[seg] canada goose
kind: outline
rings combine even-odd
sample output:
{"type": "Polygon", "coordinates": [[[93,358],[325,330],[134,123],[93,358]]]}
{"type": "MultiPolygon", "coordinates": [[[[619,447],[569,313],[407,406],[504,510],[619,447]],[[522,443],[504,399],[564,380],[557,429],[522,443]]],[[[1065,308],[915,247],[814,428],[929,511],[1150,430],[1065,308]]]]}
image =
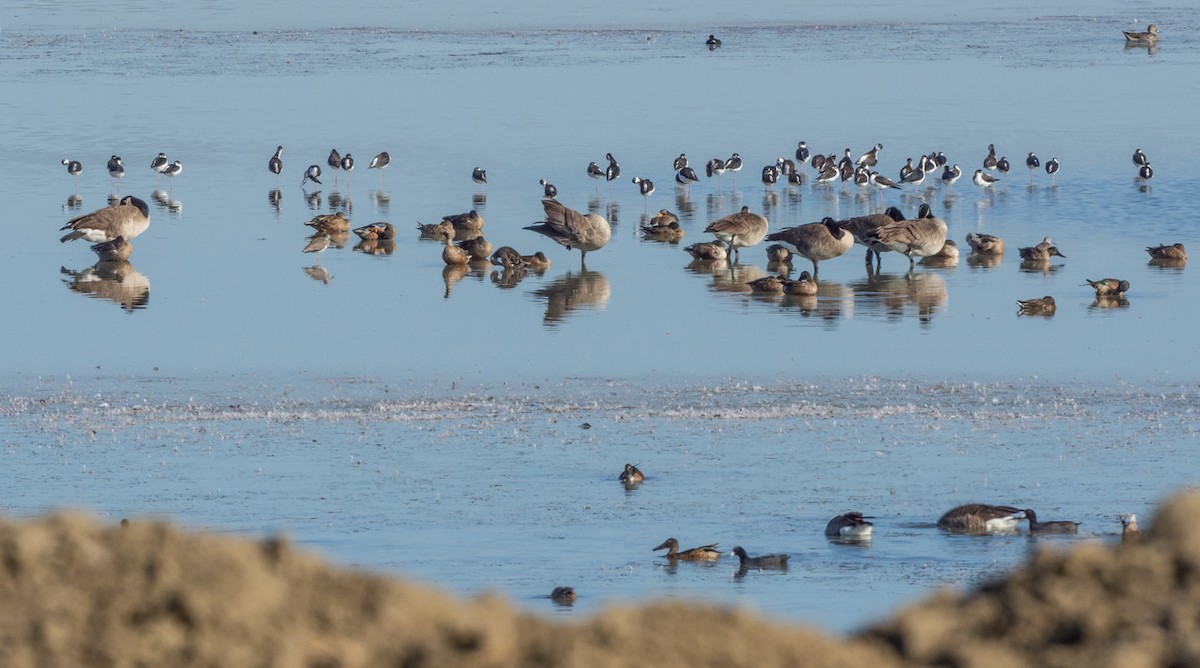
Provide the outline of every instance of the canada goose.
{"type": "Polygon", "coordinates": [[[818,292],[818,282],[806,271],[802,271],[796,279],[786,282],[785,287],[785,293],[790,295],[805,296],[815,296],[818,292]]]}
{"type": "Polygon", "coordinates": [[[1053,296],[1044,296],[1046,297],[1023,300],[1017,300],[1019,308],[1018,315],[1053,315],[1056,310],[1056,304],[1053,296]]]}
{"type": "Polygon", "coordinates": [[[868,241],[877,241],[892,250],[904,254],[910,261],[910,270],[915,264],[914,256],[926,257],[939,253],[945,244],[948,229],[945,221],[933,215],[927,204],[922,204],[919,211],[918,218],[886,224],[876,229],[874,233],[868,237],[868,241]]]}
{"type": "Polygon", "coordinates": [[[453,226],[456,231],[478,231],[482,229],[485,223],[484,218],[473,209],[465,213],[449,215],[443,217],[443,221],[447,221],[453,226]]]}
{"type": "Polygon", "coordinates": [[[486,240],[482,235],[474,238],[465,240],[458,242],[458,246],[467,252],[470,256],[470,260],[488,260],[493,250],[492,244],[486,240]]]}
{"type": "Polygon", "coordinates": [[[1136,514],[1127,514],[1119,516],[1122,523],[1122,542],[1138,541],[1141,537],[1139,528],[1137,524],[1136,514]]]}
{"type": "Polygon", "coordinates": [[[626,463],[624,469],[619,475],[618,480],[624,483],[639,483],[644,482],[644,474],[634,464],[626,463]]]}
{"type": "Polygon", "coordinates": [[[1187,261],[1187,253],[1182,243],[1176,243],[1172,245],[1163,245],[1148,247],[1146,249],[1152,259],[1169,260],[1178,260],[1187,261]]]}
{"type": "Polygon", "coordinates": [[[706,261],[715,260],[725,260],[727,256],[726,248],[719,241],[713,242],[698,243],[683,249],[687,252],[696,260],[706,261]]]}
{"type": "Polygon", "coordinates": [[[127,261],[131,255],[133,249],[133,245],[122,237],[118,235],[115,239],[98,243],[91,246],[91,250],[96,253],[100,262],[127,261]]]}
{"type": "Polygon", "coordinates": [[[1146,32],[1138,32],[1122,31],[1125,37],[1127,45],[1152,45],[1157,44],[1158,38],[1158,28],[1154,23],[1148,25],[1146,32]]]}
{"type": "Polygon", "coordinates": [[[755,557],[749,557],[745,550],[740,546],[733,548],[732,554],[738,557],[740,562],[740,570],[757,569],[787,569],[787,563],[790,555],[786,554],[772,554],[755,557]]]}
{"type": "Polygon", "coordinates": [[[781,230],[768,236],[767,240],[780,242],[798,255],[810,260],[813,265],[813,276],[818,275],[820,261],[835,258],[844,254],[855,244],[854,236],[840,226],[829,216],[818,223],[811,223],[781,230]]]}
{"type": "Polygon", "coordinates": [[[1079,522],[1069,521],[1056,521],[1038,522],[1035,511],[1031,509],[1026,509],[1022,512],[1029,523],[1029,529],[1030,533],[1055,533],[1059,534],[1068,533],[1072,534],[1077,533],[1079,522]]]}
{"type": "Polygon", "coordinates": [[[150,224],[149,209],[144,201],[132,195],[126,195],[116,204],[70,219],[59,231],[71,229],[69,233],[60,238],[60,243],[81,238],[94,243],[112,240],[120,236],[128,241],[146,231],[150,224]]]}
{"type": "Polygon", "coordinates": [[[281,156],[283,150],[283,146],[278,146],[275,152],[268,162],[268,170],[277,176],[277,186],[279,181],[283,166],[281,156]]]}
{"type": "Polygon", "coordinates": [[[868,521],[861,512],[850,512],[833,517],[828,523],[824,532],[827,537],[862,540],[872,537],[873,526],[872,522],[868,521]]]}
{"type": "Polygon", "coordinates": [[[664,556],[670,560],[699,561],[715,561],[721,558],[722,554],[717,548],[716,543],[683,550],[679,550],[679,542],[674,537],[666,539],[663,543],[656,547],[651,551],[657,551],[665,548],[669,550],[664,556]]]}
{"type": "Polygon", "coordinates": [[[495,250],[490,257],[490,264],[508,268],[523,266],[524,264],[520,253],[510,246],[504,246],[495,250]]]}
{"type": "Polygon", "coordinates": [[[1090,285],[1095,291],[1096,296],[1119,296],[1123,295],[1130,289],[1130,285],[1128,281],[1114,278],[1104,278],[1094,281],[1089,279],[1085,279],[1088,285],[1090,285]]]}
{"type": "Polygon", "coordinates": [[[980,233],[968,233],[966,237],[966,241],[970,247],[972,252],[981,255],[1003,255],[1004,251],[1004,239],[993,235],[980,233]]]}
{"type": "Polygon", "coordinates": [[[848,231],[854,236],[855,243],[861,244],[867,248],[865,262],[870,263],[873,256],[877,265],[880,261],[880,254],[891,249],[876,239],[869,239],[879,227],[894,222],[903,221],[906,217],[897,207],[888,207],[883,214],[873,214],[851,218],[838,222],[839,226],[848,231]]]}
{"type": "Polygon", "coordinates": [[[546,217],[544,221],[524,228],[546,236],[569,250],[576,248],[581,251],[581,266],[585,263],[587,253],[601,248],[611,239],[611,228],[605,217],[592,213],[582,214],[552,199],[543,199],[542,203],[546,217]]]}
{"type": "Polygon", "coordinates": [[[958,506],[944,513],[937,521],[938,528],[973,533],[985,533],[1001,531],[1010,531],[1016,529],[1020,520],[1023,519],[1023,511],[1015,507],[973,503],[958,506]]]}
{"type": "Polygon", "coordinates": [[[743,206],[740,212],[722,218],[712,222],[705,228],[704,232],[712,234],[726,243],[737,259],[740,247],[750,247],[759,244],[767,234],[768,228],[768,221],[763,216],[749,212],[749,206],[743,206]]]}
{"type": "Polygon", "coordinates": [[[1040,261],[1048,261],[1055,256],[1066,258],[1057,248],[1054,244],[1050,236],[1045,236],[1043,241],[1036,245],[1031,247],[1025,247],[1019,248],[1019,255],[1023,260],[1040,261]]]}

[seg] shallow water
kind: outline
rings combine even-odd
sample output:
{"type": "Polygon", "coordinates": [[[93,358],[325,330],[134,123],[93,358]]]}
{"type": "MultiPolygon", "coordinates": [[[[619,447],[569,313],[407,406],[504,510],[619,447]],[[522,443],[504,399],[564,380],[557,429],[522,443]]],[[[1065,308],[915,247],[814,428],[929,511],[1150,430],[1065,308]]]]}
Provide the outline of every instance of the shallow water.
{"type": "Polygon", "coordinates": [[[24,5],[0,33],[1,135],[12,157],[6,298],[13,341],[2,369],[10,418],[0,425],[11,476],[9,510],[23,515],[57,505],[83,505],[114,516],[160,516],[236,532],[284,531],[344,562],[399,571],[467,593],[497,587],[534,610],[555,584],[575,584],[581,610],[650,593],[747,603],[783,616],[846,630],[938,585],[976,582],[1023,557],[1035,543],[1024,536],[971,540],[937,534],[930,523],[951,504],[976,500],[1034,505],[1043,515],[1084,521],[1085,539],[1112,540],[1117,512],[1141,512],[1191,477],[1197,354],[1191,272],[1148,265],[1144,246],[1181,241],[1191,247],[1195,87],[1186,86],[1197,64],[1196,13],[1168,6],[1068,3],[1048,14],[1035,2],[964,12],[952,3],[749,9],[702,2],[682,22],[666,3],[500,7],[489,15],[447,2],[434,11],[358,6],[332,16],[324,6],[133,3],[24,5]],[[975,230],[1005,236],[1009,253],[997,267],[908,268],[895,254],[869,279],[859,250],[821,265],[822,291],[815,302],[751,297],[743,284],[768,272],[762,246],[745,250],[737,267],[711,272],[690,265],[682,246],[702,240],[706,224],[745,205],[768,216],[772,229],[881,209],[877,193],[812,184],[764,189],[757,172],[803,140],[825,153],[884,144],[883,170],[892,176],[908,156],[941,149],[969,175],[993,142],[1015,169],[993,194],[969,183],[883,197],[911,214],[924,201],[948,221],[954,241],[975,230]],[[127,163],[122,189],[151,203],[153,226],[135,241],[134,268],[101,282],[86,244],[55,242],[67,218],[105,205],[111,189],[103,164],[115,152],[127,163]],[[549,254],[554,267],[514,283],[495,271],[445,272],[438,243],[418,240],[414,225],[476,207],[491,242],[549,254]],[[615,237],[587,261],[521,228],[541,217],[539,177],[555,183],[566,205],[607,215],[615,237]],[[791,572],[733,579],[731,565],[667,570],[648,550],[671,534],[685,543],[793,553],[791,572]],[[391,255],[356,252],[354,241],[314,258],[300,253],[311,215],[344,209],[356,226],[382,219],[402,230],[391,255]],[[831,514],[857,508],[879,516],[879,537],[866,549],[827,544],[819,533],[831,514]],[[671,160],[683,150],[695,165],[739,151],[747,168],[684,190],[672,185],[671,160]],[[357,170],[315,190],[297,186],[307,164],[322,164],[331,146],[355,154],[357,170]],[[642,241],[637,227],[662,206],[678,212],[687,235],[680,245],[642,241]],[[1021,271],[1014,250],[1051,234],[1067,258],[1045,271],[1021,271]],[[1110,275],[1131,281],[1127,303],[1102,309],[1083,280],[1110,275]],[[612,151],[622,163],[621,181],[597,187],[583,169],[612,151]],[[1054,318],[1017,318],[1015,300],[1050,294],[1060,303],[1054,318]],[[1159,50],[1124,49],[1119,30],[1164,26],[1159,50]],[[1039,170],[1031,187],[1022,157],[1031,150],[1064,163],[1053,187],[1039,170]],[[612,480],[625,460],[642,463],[652,478],[628,494],[612,480]],[[1136,182],[1129,156],[1139,146],[1150,155],[1157,175],[1148,188],[1136,182]],[[185,165],[171,185],[146,168],[159,150],[185,165]],[[264,167],[277,143],[286,146],[280,183],[264,167]],[[381,178],[365,166],[380,149],[395,161],[381,178]],[[66,156],[85,163],[77,188],[58,161],[66,156]],[[659,189],[645,202],[628,178],[651,177],[659,189]],[[490,172],[485,189],[468,180],[476,164],[490,172]],[[717,52],[702,47],[709,31],[725,39],[717,52]]]}

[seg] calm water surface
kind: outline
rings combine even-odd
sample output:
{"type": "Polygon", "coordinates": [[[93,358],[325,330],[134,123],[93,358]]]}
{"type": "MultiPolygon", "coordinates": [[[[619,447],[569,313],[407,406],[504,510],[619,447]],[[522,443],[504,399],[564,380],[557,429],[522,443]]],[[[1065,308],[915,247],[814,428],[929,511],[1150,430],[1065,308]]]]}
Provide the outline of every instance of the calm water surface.
{"type": "Polygon", "coordinates": [[[667,3],[504,7],[481,14],[465,4],[440,3],[437,12],[362,5],[335,17],[318,4],[256,6],[65,2],[14,7],[0,34],[0,133],[10,157],[8,242],[0,252],[9,280],[3,442],[13,514],[70,504],[117,516],[165,516],[223,531],[286,532],[343,562],[402,572],[466,593],[498,588],[532,609],[549,610],[536,596],[564,583],[581,590],[577,611],[649,594],[744,602],[787,618],[848,630],[937,585],[972,583],[1007,568],[1039,543],[1020,536],[975,540],[939,535],[930,524],[947,506],[974,500],[1013,503],[1084,522],[1082,540],[1112,540],[1117,512],[1145,512],[1167,492],[1195,481],[1195,290],[1191,270],[1149,266],[1145,245],[1194,241],[1192,204],[1200,193],[1193,171],[1197,15],[1161,4],[1019,3],[967,12],[954,3],[741,9],[702,3],[681,20],[667,3]],[[948,222],[954,241],[975,230],[1004,236],[1010,250],[999,264],[915,269],[893,253],[870,278],[858,250],[823,264],[816,303],[751,297],[744,282],[768,274],[762,246],[745,250],[738,265],[714,271],[691,266],[681,246],[703,240],[706,224],[745,205],[769,217],[772,229],[899,206],[910,214],[924,201],[948,222]],[[762,187],[758,172],[803,141],[827,154],[884,143],[880,166],[893,177],[907,157],[941,149],[968,174],[952,188],[863,193],[838,186],[762,187]],[[127,163],[121,190],[150,202],[153,223],[120,276],[97,275],[87,244],[56,242],[66,219],[105,205],[111,190],[103,163],[116,153],[127,163]],[[547,252],[554,267],[516,281],[488,268],[446,272],[437,243],[418,240],[414,226],[475,207],[493,244],[547,252]],[[541,218],[539,178],[554,182],[565,205],[606,215],[615,236],[587,262],[521,228],[541,218]],[[671,570],[648,550],[672,534],[687,546],[711,542],[794,554],[792,571],[734,578],[732,564],[671,570]],[[355,225],[387,220],[402,231],[391,254],[370,254],[350,241],[315,258],[300,253],[311,215],[345,210],[355,225]],[[827,544],[819,533],[829,516],[855,508],[879,516],[878,538],[867,548],[827,544]],[[694,167],[738,151],[747,168],[684,190],[673,185],[672,159],[686,151],[694,167]],[[299,176],[334,147],[357,158],[356,171],[303,190],[299,176]],[[1015,166],[1000,188],[985,194],[968,181],[992,142],[1015,166]],[[678,212],[687,236],[679,246],[642,240],[638,227],[661,207],[678,212]],[[1051,234],[1067,258],[1042,271],[1023,271],[1014,251],[1051,234]],[[1111,275],[1132,282],[1127,302],[1104,309],[1083,281],[1111,275]],[[1014,300],[1052,294],[1060,305],[1054,318],[1016,318],[1014,300]],[[1124,49],[1119,30],[1164,26],[1159,50],[1124,49]],[[622,179],[598,186],[584,171],[610,151],[621,161],[622,179]],[[642,463],[651,480],[628,493],[612,480],[625,460],[642,463]],[[1063,161],[1055,184],[1023,167],[1028,151],[1063,161]],[[172,184],[147,168],[159,150],[185,165],[172,184]],[[1137,183],[1129,155],[1140,146],[1157,170],[1150,187],[1137,183]],[[280,182],[264,168],[277,143],[286,147],[280,182]],[[365,166],[382,149],[394,159],[382,178],[365,166]],[[58,162],[66,157],[85,163],[78,187],[58,162]],[[644,201],[629,178],[653,178],[658,190],[644,201]],[[468,178],[477,164],[490,172],[483,189],[468,178]],[[711,31],[726,42],[717,52],[702,47],[711,31]]]}

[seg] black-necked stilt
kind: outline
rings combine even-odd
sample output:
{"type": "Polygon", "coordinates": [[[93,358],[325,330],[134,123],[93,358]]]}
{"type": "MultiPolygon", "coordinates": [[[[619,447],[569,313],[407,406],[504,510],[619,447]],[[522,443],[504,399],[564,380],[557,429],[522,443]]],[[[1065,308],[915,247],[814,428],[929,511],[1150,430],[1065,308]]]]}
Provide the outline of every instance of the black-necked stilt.
{"type": "Polygon", "coordinates": [[[714,34],[710,34],[706,42],[707,47],[711,50],[715,50],[716,48],[720,47],[722,43],[720,39],[716,38],[714,34]]]}
{"type": "Polygon", "coordinates": [[[936,163],[937,167],[945,167],[948,163],[948,159],[946,155],[941,150],[932,155],[936,163]]]}
{"type": "Polygon", "coordinates": [[[773,164],[762,167],[761,179],[764,185],[768,187],[774,186],[777,182],[779,174],[779,167],[773,164]]]}
{"type": "Polygon", "coordinates": [[[354,167],[354,161],[350,153],[346,153],[342,158],[340,163],[342,171],[344,171],[347,175],[347,186],[349,189],[350,183],[350,173],[354,167]]]}
{"type": "Polygon", "coordinates": [[[544,197],[554,199],[558,193],[557,189],[554,184],[548,182],[544,179],[540,179],[539,184],[543,187],[544,197]]]}
{"type": "Polygon", "coordinates": [[[787,174],[787,180],[789,185],[793,185],[800,186],[803,182],[803,174],[799,171],[792,171],[787,174]]]}
{"type": "Polygon", "coordinates": [[[1148,157],[1144,154],[1140,148],[1134,150],[1132,158],[1133,164],[1140,167],[1141,166],[1148,164],[1148,157]]]}
{"type": "Polygon", "coordinates": [[[974,174],[973,181],[978,187],[992,187],[1000,180],[986,173],[981,169],[977,169],[974,174]]]}
{"type": "Polygon", "coordinates": [[[836,180],[840,177],[840,172],[836,164],[831,161],[827,160],[824,164],[824,168],[818,175],[815,182],[822,184],[828,184],[836,180]]]}
{"type": "Polygon", "coordinates": [[[379,170],[379,186],[382,190],[382,170],[386,168],[390,165],[391,160],[388,152],[384,151],[373,157],[368,166],[368,169],[374,169],[379,170]]]}
{"type": "Polygon", "coordinates": [[[156,172],[156,184],[158,181],[158,176],[164,173],[169,164],[166,154],[161,152],[151,161],[150,168],[156,172]]]}
{"type": "Polygon", "coordinates": [[[605,178],[605,170],[601,169],[595,161],[589,163],[587,170],[587,175],[591,178],[597,180],[597,193],[599,189],[598,181],[605,178]]]}
{"type": "Polygon", "coordinates": [[[327,159],[327,165],[335,172],[335,189],[337,186],[338,176],[337,172],[341,167],[341,157],[336,149],[332,149],[328,158],[327,159]]]}
{"type": "Polygon", "coordinates": [[[1030,183],[1033,184],[1033,176],[1036,169],[1040,166],[1040,162],[1036,155],[1032,151],[1027,154],[1026,165],[1030,173],[1030,183]]]}
{"type": "Polygon", "coordinates": [[[847,166],[853,167],[855,163],[851,156],[851,151],[849,148],[845,148],[843,157],[839,160],[837,164],[839,171],[840,171],[847,166]]]}
{"type": "Polygon", "coordinates": [[[876,166],[877,162],[877,154],[883,147],[883,143],[877,143],[875,146],[860,156],[856,162],[857,165],[870,168],[876,166]]]}
{"type": "Polygon", "coordinates": [[[683,168],[688,166],[688,160],[685,153],[681,153],[673,162],[673,169],[677,172],[683,168]]]}
{"type": "Polygon", "coordinates": [[[165,167],[162,173],[168,177],[168,192],[170,192],[173,184],[173,178],[182,172],[182,166],[180,161],[176,160],[165,167]]]}
{"type": "Polygon", "coordinates": [[[824,170],[824,166],[827,158],[822,154],[818,153],[813,155],[809,163],[814,170],[819,173],[824,170]]]}
{"type": "Polygon", "coordinates": [[[617,162],[611,153],[607,153],[606,157],[610,163],[605,170],[605,177],[607,181],[611,182],[619,178],[621,171],[617,162]]]}
{"type": "Polygon", "coordinates": [[[889,188],[896,189],[900,189],[900,186],[890,179],[877,172],[869,172],[870,182],[878,188],[882,198],[882,191],[889,188]]]}
{"type": "Polygon", "coordinates": [[[685,165],[677,172],[675,179],[678,184],[688,186],[699,181],[698,176],[692,168],[685,165]]]}
{"type": "Polygon", "coordinates": [[[996,169],[998,164],[994,144],[988,144],[988,153],[983,162],[983,168],[991,171],[996,169]]]}
{"type": "Polygon", "coordinates": [[[1154,172],[1149,162],[1147,162],[1139,167],[1138,172],[1138,178],[1143,181],[1149,181],[1153,176],[1154,172]]]}
{"type": "Polygon", "coordinates": [[[937,162],[935,155],[931,153],[932,154],[924,155],[920,158],[919,163],[922,169],[928,174],[933,174],[940,166],[937,162]]]}
{"type": "Polygon", "coordinates": [[[69,175],[74,176],[76,188],[77,190],[78,176],[82,171],[82,165],[79,161],[64,159],[60,163],[65,166],[69,175]]]}
{"type": "Polygon", "coordinates": [[[810,157],[810,150],[807,145],[806,141],[800,141],[795,152],[796,161],[801,164],[806,163],[810,157]]]}
{"type": "Polygon", "coordinates": [[[946,166],[941,176],[942,182],[948,187],[953,185],[961,176],[961,171],[958,165],[954,164],[953,166],[946,166]]]}
{"type": "Polygon", "coordinates": [[[781,175],[786,177],[796,172],[795,162],[793,160],[780,157],[777,160],[776,165],[778,168],[781,175]]]}
{"type": "Polygon", "coordinates": [[[649,196],[655,191],[655,186],[651,180],[638,177],[633,177],[632,182],[639,187],[639,192],[644,198],[649,196]]]}
{"type": "Polygon", "coordinates": [[[736,172],[742,170],[743,162],[739,154],[735,152],[731,156],[724,164],[726,171],[734,172],[734,187],[736,190],[736,172]]]}
{"type": "Polygon", "coordinates": [[[110,175],[110,190],[112,187],[112,180],[116,180],[116,189],[119,194],[120,190],[120,181],[123,177],[125,173],[123,163],[120,157],[113,154],[107,164],[107,168],[110,175]]]}
{"type": "Polygon", "coordinates": [[[1055,176],[1060,167],[1060,163],[1057,157],[1052,157],[1052,159],[1045,164],[1045,169],[1048,174],[1051,175],[1052,181],[1052,187],[1054,184],[1055,176]]]}
{"type": "Polygon", "coordinates": [[[705,168],[707,177],[712,178],[714,175],[718,177],[718,182],[717,191],[720,192],[720,178],[725,171],[725,161],[719,158],[713,158],[707,162],[705,168]]]}
{"type": "Polygon", "coordinates": [[[925,180],[926,172],[920,166],[909,171],[907,175],[901,178],[901,183],[910,183],[914,185],[914,193],[917,193],[920,185],[925,180]]]}
{"type": "Polygon", "coordinates": [[[303,176],[301,184],[303,186],[306,182],[310,180],[318,184],[323,184],[319,179],[322,171],[320,165],[313,164],[308,167],[303,176]]]}
{"type": "Polygon", "coordinates": [[[268,166],[268,170],[277,176],[277,185],[278,185],[283,165],[282,164],[281,155],[283,150],[283,146],[278,146],[273,156],[269,159],[268,166]]]}
{"type": "Polygon", "coordinates": [[[996,166],[996,170],[1003,174],[1007,175],[1009,172],[1011,167],[1009,162],[1006,157],[1002,156],[997,162],[996,166]]]}
{"type": "Polygon", "coordinates": [[[908,158],[906,164],[899,170],[899,181],[903,183],[907,182],[907,178],[915,169],[912,158],[908,158]]]}

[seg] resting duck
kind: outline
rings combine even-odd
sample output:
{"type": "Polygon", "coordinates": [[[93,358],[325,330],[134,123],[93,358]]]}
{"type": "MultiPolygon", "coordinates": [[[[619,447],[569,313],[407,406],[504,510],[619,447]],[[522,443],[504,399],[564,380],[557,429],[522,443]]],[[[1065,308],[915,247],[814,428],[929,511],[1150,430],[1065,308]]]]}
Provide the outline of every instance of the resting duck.
{"type": "Polygon", "coordinates": [[[627,463],[624,468],[623,472],[619,476],[619,481],[625,483],[639,483],[644,482],[644,475],[635,465],[627,463]]]}
{"type": "Polygon", "coordinates": [[[873,524],[865,518],[861,512],[855,511],[836,516],[829,521],[825,529],[825,536],[834,538],[855,539],[868,539],[872,536],[873,524]]]}

